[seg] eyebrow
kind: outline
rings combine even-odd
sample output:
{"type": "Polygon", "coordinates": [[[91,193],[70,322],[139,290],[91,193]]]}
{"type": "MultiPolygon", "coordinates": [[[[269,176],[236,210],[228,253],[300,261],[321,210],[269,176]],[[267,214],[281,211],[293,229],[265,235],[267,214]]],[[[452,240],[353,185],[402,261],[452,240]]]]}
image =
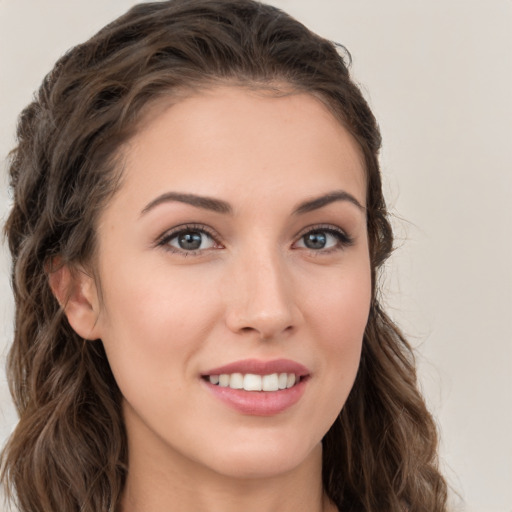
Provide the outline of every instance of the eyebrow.
{"type": "Polygon", "coordinates": [[[294,214],[304,214],[321,208],[337,201],[347,201],[358,207],[362,212],[366,211],[366,208],[351,194],[342,190],[338,190],[300,203],[294,211],[294,214]]]}
{"type": "Polygon", "coordinates": [[[171,202],[179,202],[191,205],[200,208],[224,214],[232,214],[232,207],[226,202],[222,200],[193,194],[172,192],[168,192],[159,196],[153,200],[140,212],[142,216],[157,206],[164,203],[171,202]]]}
{"type": "MultiPolygon", "coordinates": [[[[141,212],[142,216],[159,205],[168,202],[179,202],[223,214],[232,214],[233,210],[230,204],[222,200],[209,197],[186,193],[168,192],[159,196],[146,205],[141,212]]],[[[365,211],[366,209],[352,194],[342,190],[338,190],[300,203],[293,212],[295,214],[304,214],[321,208],[337,201],[347,201],[357,206],[360,210],[365,211]]]]}

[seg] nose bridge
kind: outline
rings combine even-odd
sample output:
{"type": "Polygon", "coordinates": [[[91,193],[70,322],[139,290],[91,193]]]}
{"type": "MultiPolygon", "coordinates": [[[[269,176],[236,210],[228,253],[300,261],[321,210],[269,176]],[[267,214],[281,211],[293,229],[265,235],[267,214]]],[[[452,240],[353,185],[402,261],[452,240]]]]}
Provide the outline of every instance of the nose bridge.
{"type": "Polygon", "coordinates": [[[289,271],[278,248],[269,244],[260,243],[255,245],[240,254],[236,261],[232,282],[231,299],[227,313],[229,327],[236,332],[257,331],[262,338],[269,338],[274,337],[294,327],[298,323],[300,315],[293,296],[293,285],[289,271]]]}

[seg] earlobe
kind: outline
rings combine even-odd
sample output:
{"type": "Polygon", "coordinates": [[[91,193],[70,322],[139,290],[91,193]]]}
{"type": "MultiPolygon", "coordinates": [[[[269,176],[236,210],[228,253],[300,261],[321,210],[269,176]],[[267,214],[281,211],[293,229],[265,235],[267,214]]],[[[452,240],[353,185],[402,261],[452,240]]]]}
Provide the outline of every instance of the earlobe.
{"type": "Polygon", "coordinates": [[[100,338],[98,321],[99,315],[99,301],[96,286],[93,277],[88,274],[81,268],[72,268],[68,265],[61,263],[56,257],[47,268],[49,284],[54,295],[64,312],[73,330],[82,338],[91,340],[100,338]]]}

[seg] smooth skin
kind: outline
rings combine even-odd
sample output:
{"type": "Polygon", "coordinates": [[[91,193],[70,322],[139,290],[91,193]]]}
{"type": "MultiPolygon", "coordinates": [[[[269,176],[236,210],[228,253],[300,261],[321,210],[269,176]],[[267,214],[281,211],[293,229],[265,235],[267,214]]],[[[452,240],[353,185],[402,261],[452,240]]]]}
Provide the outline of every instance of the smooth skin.
{"type": "Polygon", "coordinates": [[[102,339],[113,372],[122,393],[129,448],[129,470],[121,512],[271,512],[315,512],[336,510],[323,493],[321,479],[321,440],[344,405],[356,376],[371,299],[371,278],[365,214],[365,172],[358,144],[319,100],[303,92],[280,95],[233,86],[217,86],[170,104],[158,103],[148,110],[144,124],[124,149],[122,185],[100,216],[98,228],[98,250],[94,264],[99,283],[88,273],[79,273],[75,281],[66,268],[51,282],[57,297],[72,286],[73,292],[65,310],[72,327],[85,339],[102,339]],[[274,360],[288,358],[307,367],[310,374],[301,400],[277,415],[263,416],[240,413],[210,392],[202,376],[213,368],[244,359],[274,360]]]}

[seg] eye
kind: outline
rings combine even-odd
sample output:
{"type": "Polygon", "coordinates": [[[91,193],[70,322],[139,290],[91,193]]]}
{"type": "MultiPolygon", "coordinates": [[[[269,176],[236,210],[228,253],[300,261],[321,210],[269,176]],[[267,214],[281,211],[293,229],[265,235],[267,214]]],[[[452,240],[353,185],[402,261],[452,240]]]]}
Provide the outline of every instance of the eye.
{"type": "Polygon", "coordinates": [[[214,238],[204,228],[192,227],[182,227],[181,229],[173,231],[165,235],[157,244],[163,247],[174,252],[195,254],[197,252],[218,247],[218,245],[214,238]]]}
{"type": "Polygon", "coordinates": [[[308,249],[312,251],[320,251],[341,249],[342,248],[350,245],[354,242],[346,233],[338,228],[332,227],[319,227],[317,228],[311,229],[302,235],[296,243],[295,247],[308,249]]]}

